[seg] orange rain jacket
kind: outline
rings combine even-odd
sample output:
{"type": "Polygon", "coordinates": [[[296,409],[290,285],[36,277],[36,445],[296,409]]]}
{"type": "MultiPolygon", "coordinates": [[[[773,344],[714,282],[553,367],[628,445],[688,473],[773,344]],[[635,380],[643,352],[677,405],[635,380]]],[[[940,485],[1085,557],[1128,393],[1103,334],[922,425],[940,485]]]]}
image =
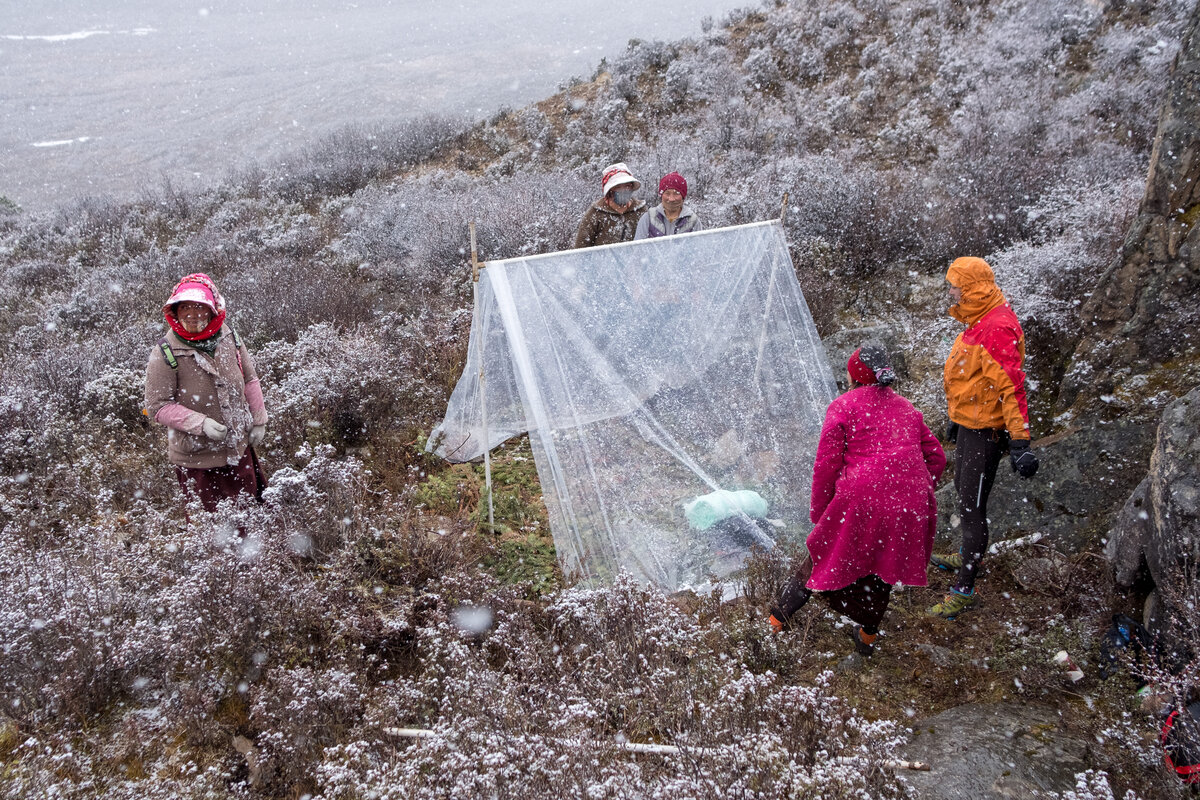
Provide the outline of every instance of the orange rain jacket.
{"type": "Polygon", "coordinates": [[[950,420],[964,427],[977,430],[1005,428],[1013,439],[1030,439],[1030,434],[1023,364],[1025,352],[1023,331],[1012,309],[995,283],[994,273],[986,262],[979,258],[965,257],[954,260],[947,273],[946,280],[963,291],[962,301],[948,309],[950,315],[968,326],[956,339],[944,368],[944,385],[950,420]]]}

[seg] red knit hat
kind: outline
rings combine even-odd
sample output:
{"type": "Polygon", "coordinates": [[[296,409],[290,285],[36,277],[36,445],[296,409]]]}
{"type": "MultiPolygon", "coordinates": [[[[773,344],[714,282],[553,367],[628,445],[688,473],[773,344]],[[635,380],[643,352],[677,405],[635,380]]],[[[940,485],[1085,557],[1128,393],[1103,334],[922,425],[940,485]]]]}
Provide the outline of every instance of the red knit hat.
{"type": "Polygon", "coordinates": [[[890,385],[895,379],[895,373],[889,364],[886,353],[879,345],[867,344],[854,351],[847,363],[847,368],[853,381],[858,384],[867,385],[880,384],[884,386],[890,385]]]}
{"type": "Polygon", "coordinates": [[[847,367],[851,377],[857,384],[868,385],[876,383],[877,379],[874,371],[863,362],[860,357],[861,351],[861,347],[851,355],[847,363],[847,367]]]}
{"type": "Polygon", "coordinates": [[[658,191],[661,195],[665,191],[673,189],[681,194],[683,199],[686,199],[688,188],[686,180],[677,172],[672,172],[662,177],[659,183],[658,191]]]}

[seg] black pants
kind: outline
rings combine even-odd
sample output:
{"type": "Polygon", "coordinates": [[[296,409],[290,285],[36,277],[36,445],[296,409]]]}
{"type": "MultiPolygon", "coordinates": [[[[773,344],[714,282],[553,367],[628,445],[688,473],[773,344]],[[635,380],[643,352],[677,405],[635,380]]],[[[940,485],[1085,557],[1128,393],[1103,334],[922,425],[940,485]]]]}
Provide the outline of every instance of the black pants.
{"type": "Polygon", "coordinates": [[[963,564],[952,588],[963,593],[972,593],[980,564],[988,546],[987,501],[992,488],[999,463],[1008,446],[1008,437],[1003,429],[974,430],[963,427],[957,433],[955,463],[955,485],[958,495],[962,534],[962,549],[963,564]]]}
{"type": "MultiPolygon", "coordinates": [[[[818,592],[833,611],[843,614],[858,623],[868,635],[876,634],[888,607],[892,587],[876,575],[872,574],[863,577],[851,584],[836,590],[818,592]]],[[[805,587],[812,571],[812,563],[808,559],[793,575],[784,588],[779,599],[771,609],[771,613],[782,622],[786,622],[806,603],[813,593],[805,587]]]]}

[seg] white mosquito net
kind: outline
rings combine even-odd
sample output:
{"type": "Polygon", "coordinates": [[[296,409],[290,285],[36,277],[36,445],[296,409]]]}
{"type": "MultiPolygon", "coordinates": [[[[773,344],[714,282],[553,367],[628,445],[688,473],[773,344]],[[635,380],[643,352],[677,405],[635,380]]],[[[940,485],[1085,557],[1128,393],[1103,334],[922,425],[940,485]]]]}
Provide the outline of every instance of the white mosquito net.
{"type": "Polygon", "coordinates": [[[466,365],[443,420],[430,438],[430,449],[452,461],[471,461],[511,437],[528,430],[560,564],[566,572],[587,581],[605,581],[622,569],[667,591],[728,584],[754,546],[769,550],[781,535],[806,535],[813,455],[824,414],[837,389],[794,272],[780,223],[776,221],[487,263],[480,277],[466,365]]]}

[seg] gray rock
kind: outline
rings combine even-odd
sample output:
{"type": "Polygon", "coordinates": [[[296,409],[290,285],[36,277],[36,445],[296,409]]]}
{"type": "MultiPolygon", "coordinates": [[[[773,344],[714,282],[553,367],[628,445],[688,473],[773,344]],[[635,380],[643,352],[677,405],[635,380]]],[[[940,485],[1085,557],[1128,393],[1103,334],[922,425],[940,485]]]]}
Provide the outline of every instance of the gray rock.
{"type": "MultiPolygon", "coordinates": [[[[1007,457],[1001,462],[988,504],[990,539],[995,542],[1041,531],[1049,536],[1042,542],[1068,554],[1085,548],[1099,530],[1106,530],[1121,504],[1142,477],[1154,440],[1154,424],[1146,422],[1117,422],[1034,441],[1034,451],[1041,462],[1038,474],[1024,481],[1011,470],[1007,457]]],[[[938,552],[957,549],[962,539],[958,524],[957,496],[951,481],[937,492],[939,516],[938,552]]],[[[954,448],[947,448],[947,456],[953,461],[954,448]]],[[[953,475],[953,462],[947,470],[953,475]]]]}
{"type": "Polygon", "coordinates": [[[1145,552],[1154,535],[1149,514],[1149,491],[1150,479],[1147,475],[1128,498],[1115,520],[1107,540],[1105,553],[1113,568],[1116,585],[1127,588],[1133,586],[1146,563],[1145,552]]]}
{"type": "MultiPolygon", "coordinates": [[[[1117,584],[1126,588],[1133,587],[1142,574],[1148,573],[1156,587],[1177,586],[1185,566],[1194,573],[1200,558],[1200,506],[1198,502],[1200,474],[1200,386],[1167,407],[1159,427],[1148,473],[1127,500],[1109,532],[1106,553],[1113,567],[1117,584]]],[[[1173,618],[1179,609],[1170,608],[1175,592],[1159,592],[1160,617],[1173,618]]]]}
{"type": "Polygon", "coordinates": [[[937,666],[943,668],[948,668],[954,666],[957,662],[957,658],[953,652],[947,648],[927,643],[917,644],[915,649],[923,653],[937,666]]]}
{"type": "Polygon", "coordinates": [[[956,707],[914,725],[914,734],[902,752],[902,759],[927,762],[930,766],[930,772],[906,772],[902,776],[924,800],[979,800],[989,798],[1038,798],[1075,788],[1074,775],[1087,769],[1087,742],[1065,733],[1058,712],[1045,705],[1007,704],[972,704],[956,707]]]}

